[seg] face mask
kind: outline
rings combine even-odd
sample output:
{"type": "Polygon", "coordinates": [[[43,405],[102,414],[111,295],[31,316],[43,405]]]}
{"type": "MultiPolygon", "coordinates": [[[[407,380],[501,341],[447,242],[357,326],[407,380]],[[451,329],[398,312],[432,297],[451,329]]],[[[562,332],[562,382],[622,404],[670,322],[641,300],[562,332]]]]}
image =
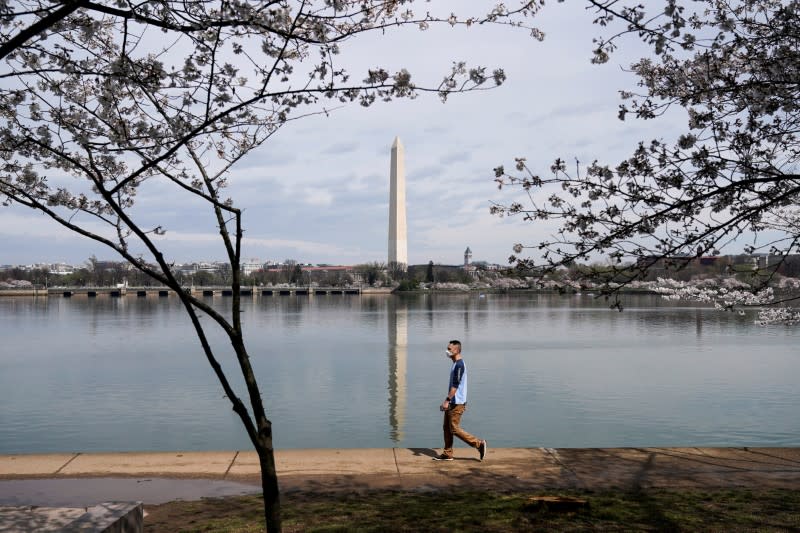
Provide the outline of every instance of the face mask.
{"type": "Polygon", "coordinates": [[[453,353],[448,349],[447,351],[446,349],[446,356],[448,357],[452,357],[453,353]]]}

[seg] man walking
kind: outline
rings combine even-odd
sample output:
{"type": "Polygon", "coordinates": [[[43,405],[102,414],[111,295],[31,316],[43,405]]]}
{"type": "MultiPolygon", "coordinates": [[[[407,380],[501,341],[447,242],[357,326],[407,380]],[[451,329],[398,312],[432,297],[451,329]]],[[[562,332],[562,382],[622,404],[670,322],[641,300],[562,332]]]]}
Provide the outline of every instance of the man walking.
{"type": "Polygon", "coordinates": [[[450,373],[448,393],[440,408],[444,413],[443,429],[444,433],[444,448],[442,453],[433,459],[440,461],[453,461],[453,439],[455,435],[469,445],[479,451],[479,457],[482,462],[488,449],[486,440],[478,439],[460,427],[461,418],[466,409],[467,399],[467,376],[466,367],[461,355],[461,343],[457,340],[451,340],[447,347],[447,355],[453,362],[450,373]]]}

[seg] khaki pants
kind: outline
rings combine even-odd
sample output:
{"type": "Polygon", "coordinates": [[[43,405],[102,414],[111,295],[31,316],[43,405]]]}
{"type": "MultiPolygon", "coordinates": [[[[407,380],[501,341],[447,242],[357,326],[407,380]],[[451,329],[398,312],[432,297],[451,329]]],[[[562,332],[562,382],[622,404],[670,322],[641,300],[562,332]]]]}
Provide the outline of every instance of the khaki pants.
{"type": "Polygon", "coordinates": [[[443,424],[444,438],[444,447],[443,454],[450,457],[453,457],[453,447],[454,435],[470,446],[477,449],[480,445],[481,441],[460,427],[461,418],[466,409],[466,404],[459,404],[453,408],[445,411],[443,424]]]}

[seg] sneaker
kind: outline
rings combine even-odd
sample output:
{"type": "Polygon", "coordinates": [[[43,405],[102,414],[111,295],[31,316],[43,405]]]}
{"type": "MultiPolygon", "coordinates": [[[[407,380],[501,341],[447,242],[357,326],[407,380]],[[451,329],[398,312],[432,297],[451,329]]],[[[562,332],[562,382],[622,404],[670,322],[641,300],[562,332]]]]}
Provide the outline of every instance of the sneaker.
{"type": "Polygon", "coordinates": [[[452,456],[450,456],[443,454],[441,454],[434,457],[433,458],[434,461],[452,461],[454,460],[452,456]]]}
{"type": "Polygon", "coordinates": [[[478,448],[480,461],[483,461],[485,456],[488,449],[488,445],[486,441],[487,440],[482,440],[478,448]]]}

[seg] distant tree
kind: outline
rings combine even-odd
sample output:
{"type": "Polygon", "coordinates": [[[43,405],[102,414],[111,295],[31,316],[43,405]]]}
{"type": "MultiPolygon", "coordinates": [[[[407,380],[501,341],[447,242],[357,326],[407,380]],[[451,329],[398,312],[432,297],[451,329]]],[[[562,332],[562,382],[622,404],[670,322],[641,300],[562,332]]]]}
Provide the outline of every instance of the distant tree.
{"type": "Polygon", "coordinates": [[[467,283],[472,280],[469,275],[459,266],[449,266],[439,265],[435,268],[434,275],[435,281],[438,283],[467,283]]]}
{"type": "Polygon", "coordinates": [[[72,273],[61,276],[57,283],[57,284],[67,286],[84,286],[88,283],[91,284],[90,281],[92,274],[87,268],[80,268],[74,269],[72,273]]]}
{"type": "Polygon", "coordinates": [[[329,286],[333,287],[346,285],[352,282],[352,278],[349,277],[347,273],[339,270],[335,270],[331,271],[325,271],[316,276],[312,277],[312,280],[324,286],[329,286]]]}
{"type": "Polygon", "coordinates": [[[784,276],[793,277],[795,278],[800,277],[800,256],[796,255],[795,256],[787,258],[784,263],[782,272],[781,272],[784,276]]]}
{"type": "Polygon", "coordinates": [[[379,280],[381,280],[386,269],[386,264],[379,262],[371,262],[355,266],[356,271],[361,273],[363,278],[369,286],[373,286],[379,280]]]}
{"type": "Polygon", "coordinates": [[[413,291],[419,289],[419,281],[415,279],[404,279],[398,284],[397,290],[404,292],[405,291],[413,291]]]}
{"type": "Polygon", "coordinates": [[[461,283],[468,284],[474,281],[472,277],[465,269],[460,268],[456,270],[456,281],[461,283]]]}
{"type": "Polygon", "coordinates": [[[320,285],[331,286],[341,286],[345,284],[344,279],[346,273],[339,271],[331,271],[323,274],[319,281],[320,285]]]}
{"type": "Polygon", "coordinates": [[[20,280],[27,280],[29,281],[28,277],[28,273],[21,268],[15,267],[6,272],[6,276],[13,280],[15,279],[20,280]]]}
{"type": "Polygon", "coordinates": [[[434,281],[434,264],[432,260],[428,263],[425,275],[425,282],[428,283],[433,283],[434,281]]]}
{"type": "Polygon", "coordinates": [[[298,264],[296,260],[292,259],[285,259],[281,265],[280,270],[280,283],[294,283],[293,278],[295,267],[298,264]]]}
{"type": "MultiPolygon", "coordinates": [[[[244,341],[240,311],[242,210],[224,194],[230,169],[288,122],[315,114],[329,114],[331,108],[354,102],[362,106],[431,93],[445,100],[454,93],[476,90],[503,83],[505,72],[458,62],[433,83],[417,82],[406,69],[390,70],[379,65],[354,75],[343,68],[345,51],[357,48],[360,34],[380,35],[404,26],[425,30],[432,25],[475,27],[500,24],[516,31],[539,9],[539,1],[519,1],[515,7],[487,4],[488,12],[460,16],[426,2],[418,13],[412,1],[377,0],[185,1],[68,1],[21,0],[0,2],[0,191],[4,201],[37,210],[68,229],[108,246],[139,270],[176,291],[194,327],[204,353],[258,455],[262,473],[265,521],[269,532],[281,530],[278,484],[274,461],[272,429],[244,341]],[[191,203],[199,219],[204,208],[218,230],[229,268],[221,274],[234,294],[230,314],[225,316],[204,300],[183,291],[164,239],[166,222],[133,205],[153,196],[151,186],[175,205],[191,203]],[[249,407],[240,398],[207,340],[206,324],[214,324],[226,334],[242,374],[249,407]]],[[[528,27],[538,39],[542,34],[528,27]]]]}
{"type": "Polygon", "coordinates": [[[280,270],[276,269],[265,269],[252,273],[248,278],[248,284],[260,285],[277,284],[282,282],[282,274],[280,270]]]}
{"type": "Polygon", "coordinates": [[[386,270],[389,276],[392,281],[399,281],[407,278],[408,265],[405,263],[393,262],[389,262],[386,267],[386,270]]]}
{"type": "Polygon", "coordinates": [[[282,282],[282,273],[278,270],[269,270],[265,272],[264,280],[265,278],[265,283],[276,285],[282,282]]]}
{"type": "MultiPolygon", "coordinates": [[[[115,264],[107,271],[109,279],[107,286],[114,286],[123,282],[129,278],[131,272],[127,263],[115,262],[115,264]]],[[[144,279],[145,275],[139,279],[144,279]]]]}
{"type": "Polygon", "coordinates": [[[97,271],[97,267],[98,261],[95,255],[93,253],[87,260],[85,263],[86,265],[86,269],[90,272],[95,272],[97,271]]]}
{"type": "Polygon", "coordinates": [[[33,283],[37,287],[43,287],[48,284],[49,273],[48,269],[44,268],[35,268],[30,270],[27,279],[33,283]]]}
{"type": "Polygon", "coordinates": [[[196,285],[202,287],[206,286],[210,286],[221,285],[222,281],[217,273],[212,272],[204,270],[199,270],[193,274],[193,280],[196,285]]]}
{"type": "Polygon", "coordinates": [[[295,264],[291,269],[289,276],[289,282],[292,284],[301,284],[303,280],[303,272],[302,268],[299,264],[295,264]]]}
{"type": "MultiPolygon", "coordinates": [[[[800,2],[796,0],[699,0],[692,2],[667,0],[623,6],[619,0],[587,1],[597,12],[596,23],[612,28],[611,37],[597,39],[593,62],[604,63],[625,34],[634,34],[652,47],[652,54],[630,66],[639,79],[640,91],[623,91],[619,119],[656,120],[673,107],[686,110],[687,130],[673,140],[656,139],[638,144],[630,157],[613,165],[599,160],[587,165],[556,159],[547,176],[530,167],[525,158],[517,158],[513,174],[501,166],[495,169],[497,185],[518,187],[524,192],[525,202],[492,206],[494,214],[519,216],[531,222],[557,220],[562,224],[554,239],[516,246],[511,261],[529,265],[541,261],[548,271],[576,262],[609,255],[619,270],[633,268],[642,275],[664,258],[683,253],[696,257],[715,255],[738,239],[747,238],[746,254],[761,250],[784,257],[800,252],[800,176],[797,169],[800,156],[800,2]],[[520,258],[524,248],[536,249],[542,258],[520,258]]],[[[761,293],[764,298],[746,298],[747,303],[796,302],[800,293],[771,299],[763,291],[781,266],[780,259],[751,278],[751,295],[761,293]]],[[[608,272],[598,272],[607,292],[617,290],[603,281],[608,272]]],[[[787,316],[800,316],[789,309],[787,316]]]]}

